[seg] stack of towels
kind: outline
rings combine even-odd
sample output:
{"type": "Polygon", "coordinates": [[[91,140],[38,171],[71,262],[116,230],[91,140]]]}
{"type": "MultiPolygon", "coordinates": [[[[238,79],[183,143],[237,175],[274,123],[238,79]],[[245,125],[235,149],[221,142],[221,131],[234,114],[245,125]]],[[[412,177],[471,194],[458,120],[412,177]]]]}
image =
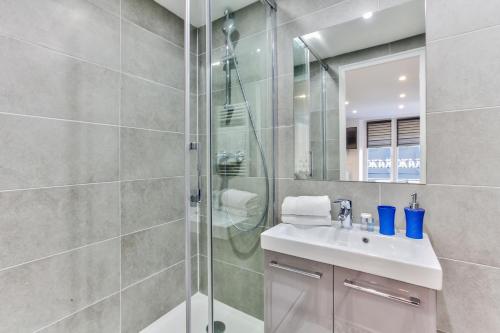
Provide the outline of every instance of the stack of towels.
{"type": "Polygon", "coordinates": [[[229,214],[234,216],[249,217],[257,215],[259,211],[260,200],[257,194],[250,192],[233,189],[228,189],[223,191],[220,197],[221,205],[222,209],[229,214]]]}
{"type": "Polygon", "coordinates": [[[329,196],[300,196],[298,197],[286,197],[282,203],[281,218],[283,223],[299,224],[304,225],[332,225],[331,210],[331,202],[329,196]]]}

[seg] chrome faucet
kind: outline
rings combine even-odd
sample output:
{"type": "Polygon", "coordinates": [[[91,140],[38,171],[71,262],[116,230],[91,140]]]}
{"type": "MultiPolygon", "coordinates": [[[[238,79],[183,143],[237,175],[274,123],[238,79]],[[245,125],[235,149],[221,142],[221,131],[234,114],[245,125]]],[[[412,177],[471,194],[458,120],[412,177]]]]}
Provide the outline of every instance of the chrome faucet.
{"type": "Polygon", "coordinates": [[[339,203],[340,205],[340,210],[338,215],[338,219],[340,223],[342,228],[346,228],[348,229],[352,228],[352,201],[347,199],[338,199],[333,202],[335,203],[339,203]]]}

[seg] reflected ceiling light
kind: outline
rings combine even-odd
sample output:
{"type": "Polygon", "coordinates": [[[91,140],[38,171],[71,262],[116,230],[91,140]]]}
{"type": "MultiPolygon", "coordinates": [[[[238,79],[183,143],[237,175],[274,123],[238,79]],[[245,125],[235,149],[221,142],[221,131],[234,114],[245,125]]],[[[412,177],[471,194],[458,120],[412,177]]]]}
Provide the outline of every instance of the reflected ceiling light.
{"type": "Polygon", "coordinates": [[[402,75],[400,76],[399,76],[398,80],[401,81],[406,81],[407,79],[406,75],[402,75]]]}
{"type": "Polygon", "coordinates": [[[369,19],[373,16],[373,12],[368,12],[364,14],[361,16],[365,19],[369,19]]]}
{"type": "Polygon", "coordinates": [[[359,112],[356,110],[352,110],[353,115],[354,114],[357,114],[359,112]]]}
{"type": "Polygon", "coordinates": [[[345,101],[345,105],[349,105],[349,101],[345,101]]]}
{"type": "Polygon", "coordinates": [[[401,98],[405,98],[406,96],[406,94],[404,93],[402,93],[398,96],[401,98]]]}
{"type": "Polygon", "coordinates": [[[316,32],[310,33],[303,36],[303,38],[308,39],[320,39],[321,37],[320,33],[317,30],[316,32]]]}
{"type": "Polygon", "coordinates": [[[258,53],[262,52],[261,51],[261,49],[259,48],[255,51],[258,53]]]}
{"type": "Polygon", "coordinates": [[[401,104],[399,105],[398,106],[399,109],[404,109],[405,107],[405,105],[403,104],[401,104]]]}
{"type": "Polygon", "coordinates": [[[213,66],[220,66],[221,64],[222,63],[218,61],[218,62],[213,63],[213,66]]]}
{"type": "Polygon", "coordinates": [[[308,96],[304,94],[301,95],[298,95],[294,97],[300,99],[304,99],[308,96]]]}

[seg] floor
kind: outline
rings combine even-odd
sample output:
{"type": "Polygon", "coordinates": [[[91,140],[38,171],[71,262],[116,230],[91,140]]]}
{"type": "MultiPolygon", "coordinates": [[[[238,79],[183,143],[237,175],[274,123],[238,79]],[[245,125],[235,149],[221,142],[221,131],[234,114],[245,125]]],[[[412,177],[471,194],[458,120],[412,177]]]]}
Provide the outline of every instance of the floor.
{"type": "MultiPolygon", "coordinates": [[[[264,322],[246,314],[238,310],[214,300],[214,319],[225,323],[226,328],[225,333],[264,333],[264,322]]],[[[185,332],[185,303],[182,303],[176,307],[162,317],[140,332],[142,333],[152,333],[185,332]]],[[[192,333],[205,333],[208,316],[208,297],[200,293],[197,293],[191,297],[192,315],[192,333]]]]}

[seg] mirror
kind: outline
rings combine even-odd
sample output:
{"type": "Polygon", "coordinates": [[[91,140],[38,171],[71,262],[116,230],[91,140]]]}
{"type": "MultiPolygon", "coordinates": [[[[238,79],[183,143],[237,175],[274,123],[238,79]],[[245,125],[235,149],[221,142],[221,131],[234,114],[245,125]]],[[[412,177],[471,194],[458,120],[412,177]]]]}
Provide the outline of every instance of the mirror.
{"type": "Polygon", "coordinates": [[[414,0],[381,11],[365,13],[361,18],[298,37],[293,39],[294,81],[293,86],[295,179],[416,183],[425,183],[426,176],[425,157],[425,0],[414,0]]]}

